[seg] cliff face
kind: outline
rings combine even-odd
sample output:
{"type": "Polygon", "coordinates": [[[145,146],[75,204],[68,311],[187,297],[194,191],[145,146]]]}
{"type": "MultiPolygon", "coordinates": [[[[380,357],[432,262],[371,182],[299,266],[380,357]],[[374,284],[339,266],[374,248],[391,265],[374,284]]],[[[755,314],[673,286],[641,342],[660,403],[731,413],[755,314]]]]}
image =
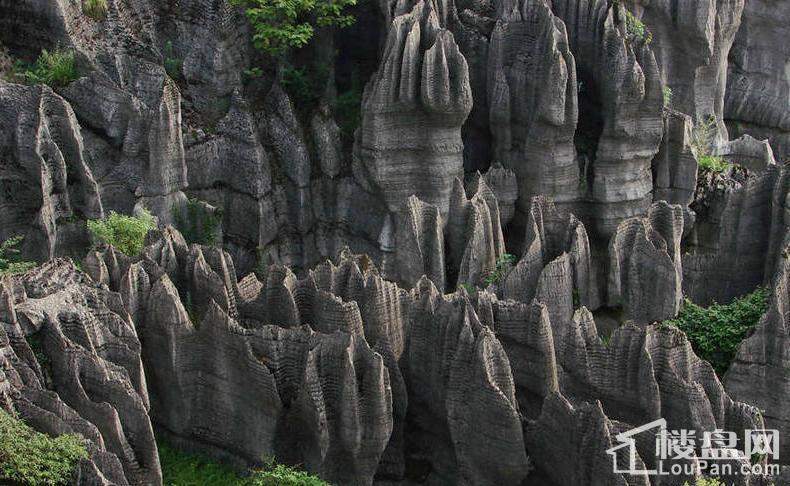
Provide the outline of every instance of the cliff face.
{"type": "MultiPolygon", "coordinates": [[[[264,456],[299,465],[335,484],[369,485],[381,482],[474,485],[667,485],[663,479],[615,472],[611,467],[618,434],[663,417],[668,429],[745,431],[766,426],[788,435],[787,251],[790,246],[790,181],[786,158],[788,96],[782,44],[787,1],[611,2],[601,0],[389,1],[358,7],[377,19],[365,34],[381,42],[335,56],[335,46],[355,44],[342,30],[320,29],[312,47],[293,53],[282,66],[253,48],[246,16],[227,1],[109,0],[105,19],[84,16],[80,2],[0,1],[0,49],[29,62],[45,48],[73,51],[79,79],[53,88],[0,78],[0,241],[23,234],[22,256],[44,263],[26,274],[3,277],[0,287],[0,403],[46,434],[81,433],[86,439],[90,457],[78,465],[77,484],[162,484],[154,434],[241,467],[258,465],[264,456]],[[771,288],[770,309],[742,344],[724,382],[695,354],[685,333],[660,322],[676,317],[684,296],[700,304],[728,301],[759,286],[771,288]],[[84,221],[145,208],[159,218],[140,255],[132,257],[90,240],[84,221]],[[193,205],[222,218],[215,247],[188,242],[174,224],[193,205]],[[289,77],[312,62],[328,71],[305,100],[289,77]],[[360,88],[356,131],[343,109],[353,83],[360,88]],[[698,125],[711,116],[716,120],[710,138],[700,141],[698,125]],[[374,51],[375,66],[352,65],[374,51]],[[79,258],[83,271],[62,256],[79,258]]],[[[657,466],[653,437],[637,442],[637,465],[657,466]]],[[[672,464],[691,467],[679,483],[700,476],[701,449],[672,464]]],[[[754,474],[724,478],[739,485],[783,484],[776,479],[754,474]]]]}

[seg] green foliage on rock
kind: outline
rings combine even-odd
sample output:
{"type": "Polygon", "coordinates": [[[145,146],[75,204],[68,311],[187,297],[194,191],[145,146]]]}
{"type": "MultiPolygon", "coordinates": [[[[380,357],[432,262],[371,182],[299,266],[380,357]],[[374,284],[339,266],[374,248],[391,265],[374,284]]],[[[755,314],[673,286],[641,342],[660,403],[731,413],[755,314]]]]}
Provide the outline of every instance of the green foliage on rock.
{"type": "Polygon", "coordinates": [[[63,485],[71,482],[74,470],[80,460],[88,457],[83,438],[69,434],[53,437],[37,432],[13,415],[0,408],[0,483],[36,486],[63,485]]]}
{"type": "Polygon", "coordinates": [[[495,268],[491,271],[483,278],[483,282],[486,287],[493,284],[499,283],[504,278],[515,263],[516,263],[517,259],[514,255],[505,253],[497,259],[495,268]]]}
{"type": "Polygon", "coordinates": [[[21,236],[15,236],[0,243],[0,276],[17,274],[26,272],[36,266],[36,262],[25,261],[20,258],[20,251],[18,247],[25,238],[21,236]]]}
{"type": "Polygon", "coordinates": [[[304,47],[313,37],[315,27],[334,26],[346,27],[354,22],[354,17],[345,13],[345,9],[356,4],[356,0],[231,0],[232,4],[243,8],[254,32],[253,39],[255,47],[273,55],[283,55],[288,49],[304,47]]]}
{"type": "Polygon", "coordinates": [[[241,475],[229,467],[215,462],[199,455],[184,453],[164,443],[160,442],[158,446],[163,476],[163,485],[168,486],[329,486],[327,483],[316,477],[287,466],[270,463],[264,469],[250,471],[248,475],[241,475]]]}
{"type": "Polygon", "coordinates": [[[144,246],[145,238],[149,231],[156,227],[154,218],[147,210],[143,210],[139,216],[129,216],[113,212],[105,220],[91,220],[87,222],[88,229],[96,240],[109,244],[128,256],[135,256],[139,254],[144,246]]]}
{"type": "Polygon", "coordinates": [[[645,40],[647,31],[643,22],[634,16],[629,10],[625,9],[625,19],[626,31],[629,37],[640,40],[645,40]]]}
{"type": "Polygon", "coordinates": [[[670,106],[672,99],[672,94],[673,96],[672,89],[668,86],[664,86],[662,92],[663,90],[663,106],[667,108],[670,106]]]}
{"type": "Polygon", "coordinates": [[[723,172],[729,168],[730,164],[722,158],[712,153],[712,149],[718,129],[715,117],[711,116],[696,123],[692,131],[691,146],[697,158],[700,167],[706,171],[718,173],[723,172]]]}
{"type": "Polygon", "coordinates": [[[83,5],[83,13],[87,16],[97,21],[103,20],[106,16],[108,11],[108,7],[107,0],[84,0],[83,5]]]}
{"type": "Polygon", "coordinates": [[[318,104],[325,91],[328,78],[330,74],[330,67],[326,62],[299,67],[292,66],[287,64],[282,67],[282,86],[294,103],[296,109],[303,114],[311,112],[318,104]]]}
{"type": "Polygon", "coordinates": [[[173,208],[173,214],[174,222],[176,227],[182,234],[187,242],[210,246],[218,244],[219,235],[218,232],[221,222],[220,216],[216,212],[212,212],[205,204],[196,199],[189,199],[185,207],[180,210],[173,208]]]}
{"type": "Polygon", "coordinates": [[[768,308],[769,292],[766,288],[759,288],[750,294],[738,298],[727,304],[714,304],[706,308],[699,306],[687,299],[676,319],[667,321],[685,332],[698,356],[710,362],[720,377],[726,372],[735,356],[738,347],[748,333],[759,321],[768,308]]]}
{"type": "Polygon", "coordinates": [[[79,73],[76,66],[75,56],[73,51],[61,49],[57,49],[51,52],[45,49],[41,53],[36,62],[32,65],[27,65],[21,61],[17,62],[14,68],[14,73],[15,77],[22,81],[32,84],[44,84],[54,87],[65,86],[79,78],[79,73]]]}

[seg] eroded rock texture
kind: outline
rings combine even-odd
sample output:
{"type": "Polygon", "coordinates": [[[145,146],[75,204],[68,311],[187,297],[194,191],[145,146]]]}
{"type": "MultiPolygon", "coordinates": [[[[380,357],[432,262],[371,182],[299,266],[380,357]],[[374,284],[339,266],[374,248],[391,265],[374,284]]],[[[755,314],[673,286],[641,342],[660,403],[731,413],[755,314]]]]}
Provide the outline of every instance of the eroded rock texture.
{"type": "Polygon", "coordinates": [[[471,110],[472,97],[466,60],[459,50],[452,33],[444,28],[434,3],[421,1],[409,12],[395,17],[392,21],[379,69],[365,90],[362,120],[354,155],[356,180],[368,190],[380,193],[390,210],[396,212],[411,194],[426,202],[437,206],[442,214],[447,214],[453,180],[463,174],[461,126],[471,110]]]}
{"type": "Polygon", "coordinates": [[[622,306],[627,319],[642,323],[672,318],[679,312],[682,299],[682,269],[680,245],[683,232],[683,213],[681,207],[660,202],[652,205],[646,217],[631,219],[621,223],[610,242],[609,253],[609,270],[607,290],[607,304],[612,307],[622,306]]]}
{"type": "MultiPolygon", "coordinates": [[[[733,363],[725,376],[724,381],[728,392],[735,398],[755,405],[763,411],[767,427],[779,430],[781,436],[786,436],[790,431],[790,415],[786,399],[790,394],[790,290],[788,286],[790,275],[790,259],[786,245],[778,262],[778,268],[772,284],[769,309],[757,326],[755,333],[743,342],[733,363]]],[[[790,445],[785,441],[780,443],[780,461],[787,463],[784,459],[790,451],[790,445]]]]}
{"type": "Polygon", "coordinates": [[[749,292],[757,286],[769,283],[775,271],[779,256],[790,235],[788,213],[788,167],[773,165],[755,177],[709,175],[707,180],[700,181],[700,192],[692,208],[698,213],[697,222],[691,236],[692,248],[683,256],[684,292],[696,302],[707,303],[712,301],[727,302],[733,298],[749,292]]]}
{"type": "Polygon", "coordinates": [[[744,0],[714,0],[707,2],[672,2],[668,1],[648,2],[634,0],[627,2],[652,35],[652,48],[656,55],[664,84],[671,89],[671,107],[691,116],[695,121],[706,120],[711,116],[715,118],[720,134],[726,140],[726,128],[723,123],[725,91],[728,87],[728,54],[741,24],[744,5],[750,3],[744,0]]]}
{"type": "Polygon", "coordinates": [[[747,133],[760,139],[768,138],[779,161],[790,160],[790,108],[787,103],[790,98],[790,85],[787,80],[787,53],[782,49],[776,49],[777,43],[787,38],[790,15],[790,6],[786,2],[770,0],[745,1],[740,27],[729,54],[727,89],[725,96],[724,114],[733,138],[747,133]]]}
{"type": "Polygon", "coordinates": [[[148,415],[149,395],[141,358],[141,346],[134,326],[125,310],[120,296],[94,283],[66,260],[55,260],[23,276],[5,280],[2,285],[0,311],[0,354],[4,363],[5,394],[24,420],[37,429],[51,435],[76,432],[86,438],[90,458],[79,465],[77,484],[161,484],[161,474],[156,444],[148,415]]]}

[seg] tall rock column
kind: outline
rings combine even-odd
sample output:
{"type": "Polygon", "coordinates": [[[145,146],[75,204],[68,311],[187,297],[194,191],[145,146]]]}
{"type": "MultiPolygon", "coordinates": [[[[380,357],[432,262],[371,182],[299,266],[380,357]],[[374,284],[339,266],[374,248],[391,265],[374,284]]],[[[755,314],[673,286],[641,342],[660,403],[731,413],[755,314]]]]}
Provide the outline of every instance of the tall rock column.
{"type": "Polygon", "coordinates": [[[581,0],[577,2],[554,3],[554,11],[566,24],[572,51],[576,59],[579,81],[579,124],[576,135],[577,148],[585,152],[584,174],[582,178],[586,199],[593,204],[584,204],[578,215],[593,222],[593,229],[599,237],[607,238],[613,234],[618,224],[627,218],[644,214],[651,201],[652,180],[651,161],[658,151],[663,132],[662,111],[662,89],[658,64],[651,49],[648,37],[635,35],[627,28],[626,13],[622,4],[611,5],[603,0],[581,0]]]}
{"type": "Polygon", "coordinates": [[[412,194],[425,202],[437,206],[442,214],[447,214],[453,179],[463,174],[463,147],[460,128],[471,111],[472,99],[467,63],[450,32],[440,26],[440,16],[431,3],[421,1],[409,13],[398,16],[392,21],[380,68],[366,87],[362,109],[362,123],[356,138],[354,153],[354,174],[357,181],[370,192],[379,193],[391,211],[396,212],[412,194]]]}

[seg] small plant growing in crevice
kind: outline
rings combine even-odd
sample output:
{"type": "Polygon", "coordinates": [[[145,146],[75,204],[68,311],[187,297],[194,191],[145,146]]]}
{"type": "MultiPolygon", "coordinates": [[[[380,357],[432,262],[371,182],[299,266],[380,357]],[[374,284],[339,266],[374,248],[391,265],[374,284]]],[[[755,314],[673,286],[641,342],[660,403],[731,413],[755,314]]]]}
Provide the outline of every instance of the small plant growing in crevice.
{"type": "Polygon", "coordinates": [[[80,77],[77,69],[74,52],[69,50],[57,49],[53,51],[49,51],[44,49],[36,61],[33,65],[27,65],[23,62],[19,61],[15,64],[14,71],[16,77],[29,84],[44,84],[54,87],[66,86],[80,77]]]}
{"type": "Polygon", "coordinates": [[[36,431],[14,415],[0,408],[0,484],[35,485],[63,485],[71,483],[74,479],[74,471],[79,461],[88,457],[84,439],[76,435],[68,434],[52,437],[36,431]]]}
{"type": "Polygon", "coordinates": [[[0,243],[0,276],[23,273],[33,268],[37,265],[35,262],[21,260],[19,246],[22,243],[24,236],[15,236],[0,243]]]}
{"type": "Polygon", "coordinates": [[[149,231],[156,227],[155,219],[148,210],[144,210],[137,216],[129,216],[113,212],[105,220],[88,220],[87,225],[89,230],[95,240],[111,245],[128,256],[133,257],[138,255],[144,246],[145,238],[149,231]]]}
{"type": "Polygon", "coordinates": [[[495,268],[491,271],[483,278],[483,282],[486,287],[493,284],[496,284],[503,280],[517,260],[514,255],[505,253],[498,258],[496,262],[495,268]]]}
{"type": "Polygon", "coordinates": [[[108,7],[107,0],[83,0],[83,13],[94,20],[99,21],[105,19],[108,12],[108,7]]]}

